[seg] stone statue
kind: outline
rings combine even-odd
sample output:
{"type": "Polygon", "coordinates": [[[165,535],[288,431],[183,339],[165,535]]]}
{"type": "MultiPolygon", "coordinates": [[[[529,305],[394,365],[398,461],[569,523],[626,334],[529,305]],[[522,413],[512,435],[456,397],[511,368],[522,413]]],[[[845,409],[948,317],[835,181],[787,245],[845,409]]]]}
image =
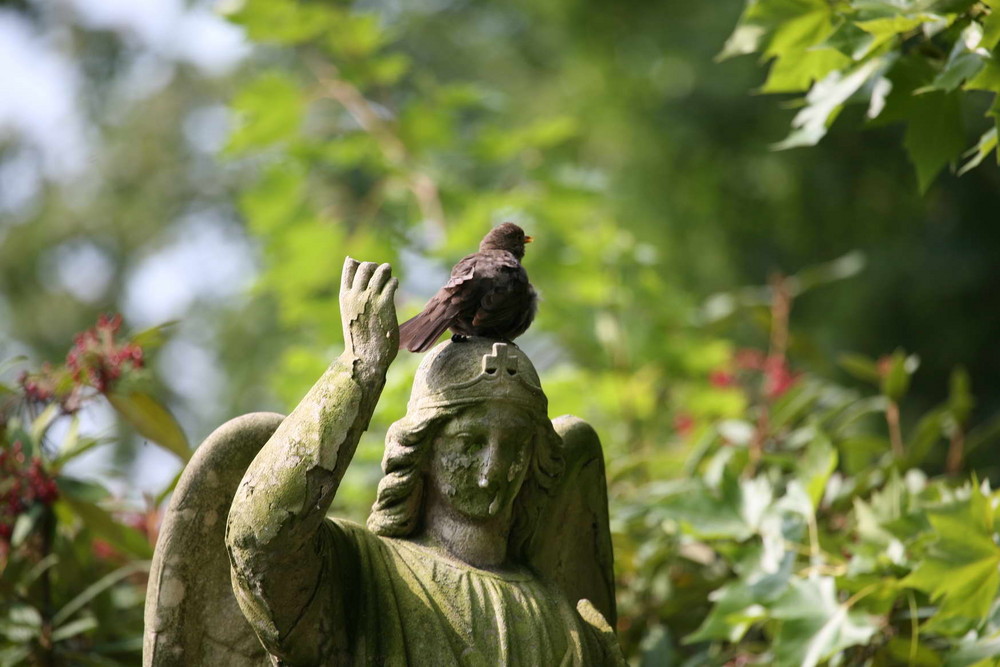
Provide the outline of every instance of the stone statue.
{"type": "Polygon", "coordinates": [[[585,422],[570,416],[548,421],[546,399],[531,362],[514,344],[479,338],[442,343],[428,353],[417,372],[406,415],[389,429],[378,496],[366,527],[325,516],[371,416],[398,348],[398,329],[393,300],[397,284],[388,267],[347,259],[340,295],[346,349],[288,417],[262,412],[238,418],[221,427],[199,448],[177,486],[156,548],[146,604],[145,665],[624,665],[613,630],[615,607],[603,461],[598,437],[585,422]]]}

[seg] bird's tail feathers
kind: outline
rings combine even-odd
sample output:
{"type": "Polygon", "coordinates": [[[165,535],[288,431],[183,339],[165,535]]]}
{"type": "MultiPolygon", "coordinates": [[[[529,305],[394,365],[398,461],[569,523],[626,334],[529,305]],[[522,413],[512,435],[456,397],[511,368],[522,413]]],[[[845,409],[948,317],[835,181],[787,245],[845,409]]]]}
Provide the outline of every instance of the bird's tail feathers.
{"type": "Polygon", "coordinates": [[[452,321],[446,314],[429,310],[428,309],[400,325],[400,348],[415,352],[423,352],[431,348],[444,331],[448,328],[452,321]]]}

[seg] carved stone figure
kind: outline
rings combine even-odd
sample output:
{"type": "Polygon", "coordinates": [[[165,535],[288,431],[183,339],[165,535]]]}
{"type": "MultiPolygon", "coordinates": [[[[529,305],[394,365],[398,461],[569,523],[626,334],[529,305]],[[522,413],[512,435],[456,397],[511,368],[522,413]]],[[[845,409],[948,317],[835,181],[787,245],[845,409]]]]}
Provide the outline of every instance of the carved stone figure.
{"type": "Polygon", "coordinates": [[[603,461],[597,434],[584,422],[571,416],[549,421],[546,400],[532,362],[513,344],[478,338],[440,344],[427,355],[418,369],[406,415],[389,429],[376,503],[365,527],[325,516],[373,411],[398,347],[398,329],[393,301],[396,284],[388,266],[346,260],[340,299],[346,349],[288,417],[262,413],[235,419],[214,432],[199,449],[177,487],[156,549],[146,601],[145,665],[291,664],[295,665],[624,665],[613,631],[615,607],[603,461]]]}

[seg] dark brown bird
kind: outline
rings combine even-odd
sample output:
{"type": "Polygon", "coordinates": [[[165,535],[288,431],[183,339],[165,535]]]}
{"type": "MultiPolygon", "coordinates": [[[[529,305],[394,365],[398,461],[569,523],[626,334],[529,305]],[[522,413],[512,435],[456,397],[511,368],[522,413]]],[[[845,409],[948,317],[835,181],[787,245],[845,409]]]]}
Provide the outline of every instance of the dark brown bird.
{"type": "Polygon", "coordinates": [[[525,245],[533,240],[518,226],[512,223],[503,223],[490,231],[480,243],[478,252],[465,257],[455,265],[448,282],[428,302],[421,313],[400,325],[400,347],[413,352],[423,352],[430,348],[447,328],[460,337],[479,336],[510,341],[523,333],[530,325],[536,313],[537,296],[520,261],[524,257],[525,245]]]}

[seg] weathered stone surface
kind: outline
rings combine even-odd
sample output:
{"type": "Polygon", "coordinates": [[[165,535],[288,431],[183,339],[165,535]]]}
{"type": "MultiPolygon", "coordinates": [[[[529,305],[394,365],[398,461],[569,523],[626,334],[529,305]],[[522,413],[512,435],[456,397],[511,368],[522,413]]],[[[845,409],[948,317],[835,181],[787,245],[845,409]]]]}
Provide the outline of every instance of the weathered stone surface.
{"type": "Polygon", "coordinates": [[[144,664],[148,666],[231,665],[269,664],[268,657],[240,611],[230,583],[230,566],[225,547],[226,520],[234,493],[247,467],[283,419],[282,415],[271,413],[253,413],[231,420],[212,433],[198,449],[178,482],[162,525],[153,560],[145,605],[144,664]]]}

